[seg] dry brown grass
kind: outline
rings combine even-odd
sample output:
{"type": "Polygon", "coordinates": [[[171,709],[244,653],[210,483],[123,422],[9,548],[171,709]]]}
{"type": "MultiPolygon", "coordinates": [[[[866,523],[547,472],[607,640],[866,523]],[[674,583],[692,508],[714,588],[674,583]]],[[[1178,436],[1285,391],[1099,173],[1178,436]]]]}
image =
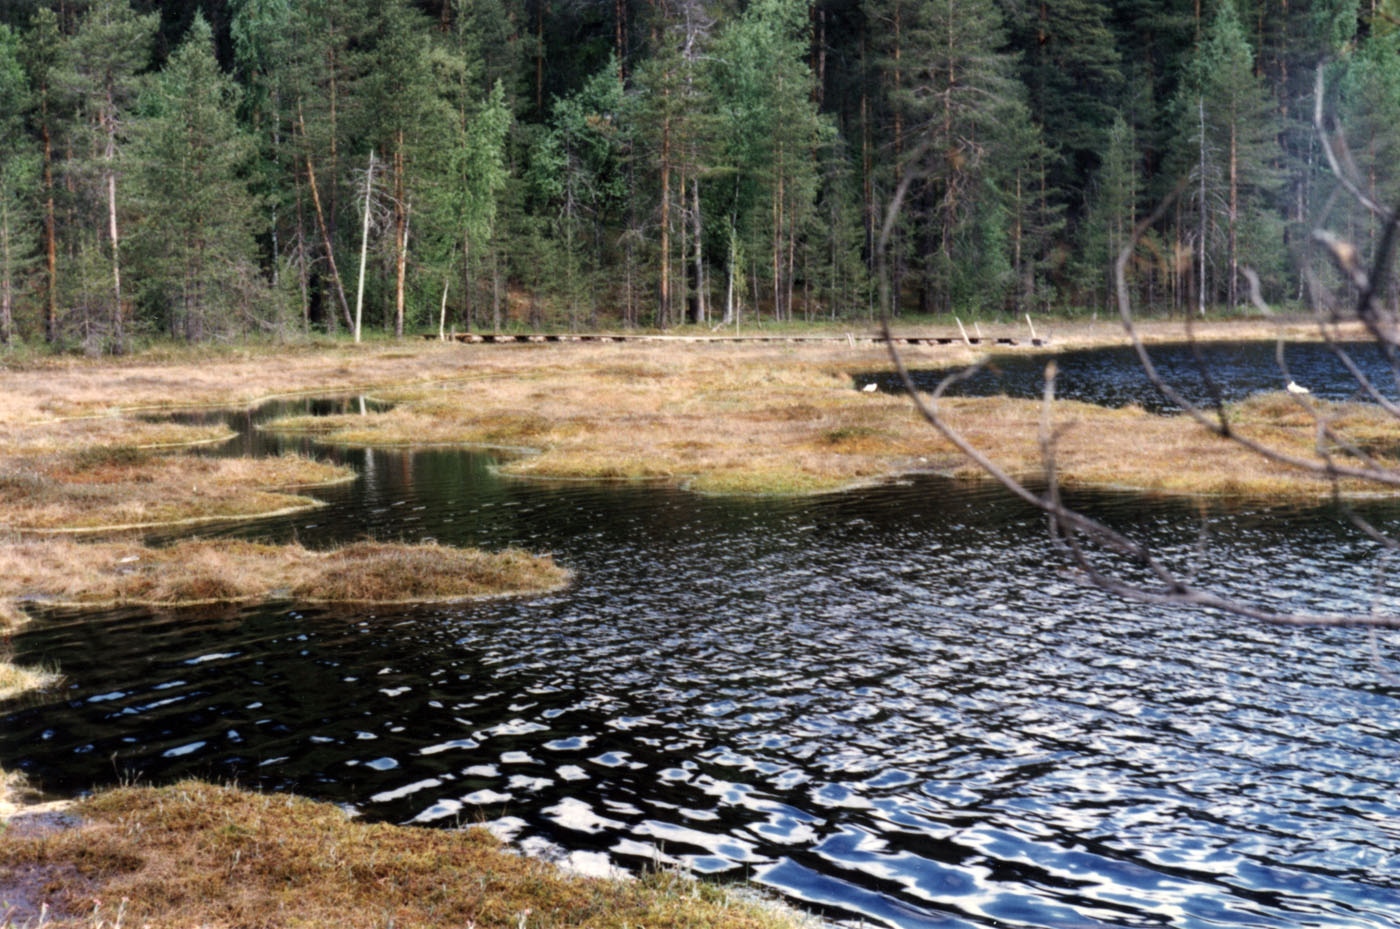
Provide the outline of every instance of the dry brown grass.
{"type": "Polygon", "coordinates": [[[291,487],[314,486],[351,478],[354,473],[303,458],[287,458],[253,463],[225,461],[168,453],[172,449],[228,439],[232,434],[224,425],[199,426],[147,421],[119,416],[4,427],[0,455],[0,530],[19,531],[95,530],[113,527],[126,528],[212,519],[245,517],[315,505],[306,497],[277,492],[291,487]]]}
{"type": "Polygon", "coordinates": [[[269,429],[316,433],[321,440],[349,445],[463,444],[533,450],[503,466],[514,475],[556,478],[667,480],[707,492],[797,493],[834,490],[915,468],[931,444],[903,399],[855,392],[847,369],[882,365],[882,355],[874,348],[639,344],[598,348],[559,346],[537,354],[512,353],[515,369],[488,380],[384,391],[378,395],[396,404],[390,411],[369,416],[303,417],[275,422],[269,429]]]}
{"type": "MultiPolygon", "coordinates": [[[[349,445],[465,444],[531,450],[503,466],[509,474],[553,478],[662,480],[709,492],[796,493],[825,491],[867,483],[913,469],[965,471],[956,453],[913,416],[905,399],[853,392],[850,373],[887,366],[883,348],[859,343],[732,345],[665,343],[504,346],[422,343],[215,358],[201,363],[127,361],[120,365],[76,362],[53,366],[40,378],[0,372],[0,423],[34,422],[56,414],[169,405],[172,395],[184,405],[246,403],[258,397],[286,393],[336,393],[367,387],[399,405],[384,414],[284,420],[277,426],[349,445]]],[[[1141,413],[1061,405],[1058,416],[1081,422],[1065,439],[1064,477],[1072,483],[1209,493],[1315,495],[1323,485],[1250,460],[1188,424],[1141,413]]],[[[1038,466],[1034,403],[994,400],[950,404],[956,418],[1014,469],[1025,472],[1038,466]]],[[[1056,346],[1122,344],[1121,327],[1110,322],[1056,326],[1056,346]]],[[[911,366],[943,366],[971,360],[973,352],[960,345],[910,347],[905,354],[911,366]]],[[[1197,326],[1200,338],[1274,337],[1279,327],[1262,323],[1197,326]]],[[[1180,323],[1149,322],[1143,328],[1149,341],[1182,338],[1180,323]]],[[[35,513],[33,525],[57,526],[64,517],[35,513]]],[[[168,514],[125,514],[123,521],[169,518],[168,514]]],[[[1388,448],[1388,438],[1377,434],[1366,447],[1388,448]]],[[[20,497],[31,476],[19,473],[20,497]]]]}
{"type": "MultiPolygon", "coordinates": [[[[363,542],[327,551],[310,551],[298,545],[269,545],[233,540],[192,540],[157,549],[134,542],[80,543],[61,538],[0,543],[0,632],[9,632],[25,621],[22,604],[81,607],[124,605],[181,606],[212,603],[245,603],[274,599],[313,602],[416,603],[538,593],[565,586],[571,574],[548,558],[513,549],[491,553],[427,543],[417,545],[363,542]]],[[[8,661],[0,647],[0,700],[51,685],[59,677],[48,670],[20,667],[8,661]]]]}
{"type": "Polygon", "coordinates": [[[20,666],[0,660],[0,701],[7,700],[24,693],[40,690],[48,687],[60,680],[60,674],[43,669],[20,666]]]}
{"type": "Polygon", "coordinates": [[[0,369],[0,425],[39,424],[78,417],[103,416],[119,411],[187,409],[200,406],[241,407],[270,397],[334,392],[348,388],[434,381],[473,374],[456,346],[433,343],[353,346],[342,344],[253,349],[204,355],[200,353],[158,353],[118,359],[52,358],[24,370],[0,369]]]}
{"type": "Polygon", "coordinates": [[[157,450],[213,443],[230,438],[235,434],[224,425],[189,425],[170,422],[148,421],[121,416],[111,416],[39,424],[17,425],[5,429],[0,454],[6,457],[38,455],[71,452],[94,447],[157,450]]]}
{"type": "Polygon", "coordinates": [[[0,528],[16,531],[93,531],[142,528],[202,521],[256,517],[319,505],[309,497],[285,492],[290,488],[311,487],[353,479],[352,469],[293,455],[262,459],[220,459],[180,454],[156,454],[126,445],[38,455],[0,457],[0,528]]]}
{"type": "MultiPolygon", "coordinates": [[[[1055,423],[1065,428],[1058,446],[1057,467],[1066,485],[1109,487],[1178,494],[1206,494],[1265,500],[1309,499],[1331,493],[1331,483],[1285,465],[1275,464],[1227,440],[1213,436],[1184,416],[1160,417],[1131,407],[1113,410],[1063,400],[1055,405],[1055,423]]],[[[950,419],[977,446],[1013,473],[1028,477],[1042,470],[1037,428],[1042,406],[1036,401],[999,398],[970,398],[944,401],[950,419]]],[[[1296,456],[1315,457],[1315,429],[1286,394],[1257,399],[1244,406],[1234,424],[1239,433],[1296,456]]],[[[1343,429],[1394,468],[1400,464],[1393,447],[1400,438],[1400,428],[1376,409],[1359,407],[1333,408],[1343,429]]],[[[1377,490],[1377,486],[1344,481],[1343,492],[1365,493],[1377,490]]],[[[973,477],[981,473],[971,462],[961,462],[954,473],[973,477]]],[[[1338,452],[1338,461],[1358,461],[1338,452]]]]}
{"type": "Polygon", "coordinates": [[[361,927],[527,929],[674,927],[678,929],[789,929],[800,924],[792,915],[740,902],[719,888],[665,873],[632,882],[568,877],[546,863],[514,855],[483,830],[453,831],[355,822],[333,805],[187,782],[161,789],[120,789],[100,794],[75,807],[81,827],[38,835],[0,834],[0,886],[25,878],[58,919],[52,926],[90,926],[99,917],[111,922],[120,909],[128,925],[178,929],[193,927],[361,927]],[[35,874],[55,876],[46,884],[33,880],[35,874]]]}
{"type": "Polygon", "coordinates": [[[83,606],[139,604],[172,605],[260,601],[271,598],[310,602],[418,602],[477,598],[553,590],[567,583],[570,575],[546,556],[534,556],[514,549],[496,553],[438,545],[363,542],[325,551],[312,551],[297,545],[271,545],[234,540],[192,540],[157,549],[134,542],[79,543],[61,539],[0,544],[0,602],[30,601],[50,605],[83,606]]]}
{"type": "MultiPolygon", "coordinates": [[[[918,419],[905,398],[853,391],[851,372],[887,366],[884,356],[869,348],[639,345],[612,347],[606,363],[594,353],[560,349],[527,358],[514,377],[384,392],[397,406],[375,415],[284,419],[269,428],[313,432],[324,441],[365,446],[443,444],[505,446],[532,450],[502,465],[507,474],[552,478],[663,480],[707,492],[788,494],[830,491],[920,469],[974,476],[976,469],[918,419]]],[[[1073,423],[1061,442],[1059,469],[1066,484],[1251,497],[1311,497],[1329,492],[1329,484],[1259,457],[1209,434],[1184,417],[1162,417],[1134,408],[1114,410],[1063,401],[1056,406],[1056,421],[1073,423]]],[[[1002,398],[949,399],[945,404],[952,422],[1010,471],[1026,476],[1040,471],[1039,402],[1002,398]]],[[[1243,430],[1295,455],[1309,455],[1314,437],[1298,406],[1258,401],[1240,409],[1243,430]]],[[[1338,423],[1369,450],[1389,454],[1395,427],[1382,416],[1353,407],[1338,423]]],[[[966,361],[961,348],[911,349],[905,354],[912,366],[966,361]]]]}

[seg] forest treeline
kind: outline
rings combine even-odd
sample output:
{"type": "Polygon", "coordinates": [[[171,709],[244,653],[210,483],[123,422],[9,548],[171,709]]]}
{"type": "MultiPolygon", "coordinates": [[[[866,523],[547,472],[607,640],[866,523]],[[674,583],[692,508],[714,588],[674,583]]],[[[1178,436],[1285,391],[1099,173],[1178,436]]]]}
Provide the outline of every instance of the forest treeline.
{"type": "Polygon", "coordinates": [[[1400,34],[1391,0],[456,0],[0,0],[0,339],[121,352],[133,338],[159,335],[194,340],[291,332],[500,327],[508,323],[551,327],[717,325],[745,316],[779,320],[868,316],[884,273],[903,313],[1067,311],[1106,306],[1110,262],[1138,220],[1174,188],[1180,194],[1138,245],[1131,282],[1144,306],[1179,313],[1240,304],[1252,270],[1272,300],[1298,300],[1305,285],[1295,259],[1320,215],[1363,250],[1380,232],[1375,221],[1338,197],[1312,128],[1316,70],[1326,62],[1327,117],[1346,130],[1357,184],[1382,203],[1400,198],[1400,34]],[[902,184],[907,192],[883,263],[874,254],[888,202],[902,184]]]}

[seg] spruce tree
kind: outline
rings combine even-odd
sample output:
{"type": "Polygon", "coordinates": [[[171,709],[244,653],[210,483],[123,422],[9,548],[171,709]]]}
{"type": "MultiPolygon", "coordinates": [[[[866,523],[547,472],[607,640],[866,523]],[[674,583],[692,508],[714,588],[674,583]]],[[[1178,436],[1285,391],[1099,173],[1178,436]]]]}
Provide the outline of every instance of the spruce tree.
{"type": "MultiPolygon", "coordinates": [[[[983,201],[994,192],[988,185],[996,173],[998,155],[1011,150],[1006,137],[1024,118],[1023,89],[1013,76],[1013,59],[1003,51],[1001,14],[989,0],[934,0],[906,9],[901,32],[901,82],[891,90],[890,105],[910,134],[900,173],[913,172],[918,182],[909,193],[910,214],[919,228],[927,307],[951,311],[956,292],[967,292],[961,281],[970,260],[980,265],[987,247],[1006,249],[1005,230],[977,230],[969,224],[1004,222],[1004,214],[983,201]]],[[[1045,181],[1037,178],[1034,182],[1043,190],[1045,181]]]]}
{"type": "Polygon", "coordinates": [[[818,159],[829,126],[815,107],[813,77],[806,63],[805,15],[801,5],[789,0],[763,0],[752,5],[718,38],[715,69],[708,84],[717,115],[717,187],[729,237],[738,236],[727,261],[730,276],[737,272],[733,259],[741,252],[763,260],[762,269],[770,285],[775,317],[792,319],[798,243],[808,230],[821,180],[818,159]]]}
{"type": "MultiPolygon", "coordinates": [[[[251,185],[258,195],[258,207],[263,217],[257,225],[268,246],[265,263],[274,288],[281,284],[284,270],[294,271],[298,284],[305,281],[306,250],[295,221],[296,215],[293,150],[288,141],[291,135],[290,82],[284,63],[290,55],[292,8],[290,0],[230,0],[231,15],[229,29],[233,49],[234,75],[243,92],[239,113],[256,138],[259,156],[252,170],[251,185]]],[[[303,326],[309,326],[309,306],[303,297],[301,309],[303,326]]]]}
{"type": "Polygon", "coordinates": [[[214,335],[256,328],[275,332],[280,321],[267,311],[266,293],[257,286],[254,203],[245,178],[253,162],[254,142],[234,121],[238,91],[215,61],[212,30],[202,16],[196,16],[188,33],[146,95],[148,111],[138,125],[132,152],[142,217],[133,237],[143,291],[171,335],[195,341],[214,335]]]}
{"type": "Polygon", "coordinates": [[[1026,54],[1022,72],[1032,118],[1046,134],[1048,143],[1059,157],[1051,163],[1047,182],[1071,202],[1076,215],[1083,200],[1088,176],[1098,167],[1106,133],[1125,87],[1114,36],[1108,26],[1109,4],[1101,0],[1042,0],[1024,10],[1018,31],[1026,54]]]}
{"type": "Polygon", "coordinates": [[[60,104],[56,80],[60,73],[65,50],[56,15],[49,8],[41,7],[33,15],[21,52],[32,90],[34,107],[32,118],[41,149],[42,230],[45,273],[43,328],[45,340],[52,344],[58,337],[58,236],[55,173],[55,145],[60,123],[60,104]]]}
{"type": "Polygon", "coordinates": [[[1140,186],[1137,147],[1134,132],[1120,114],[1109,128],[1100,168],[1095,174],[1088,193],[1088,207],[1080,239],[1081,268],[1080,277],[1083,287],[1095,295],[1096,302],[1106,307],[1111,303],[1113,266],[1118,254],[1127,242],[1135,221],[1140,186]]]}
{"type": "Polygon", "coordinates": [[[37,186],[39,162],[38,154],[24,126],[24,117],[30,106],[28,81],[20,60],[20,37],[7,26],[0,24],[0,344],[9,345],[14,335],[14,312],[20,275],[32,261],[34,216],[32,195],[37,186]]]}

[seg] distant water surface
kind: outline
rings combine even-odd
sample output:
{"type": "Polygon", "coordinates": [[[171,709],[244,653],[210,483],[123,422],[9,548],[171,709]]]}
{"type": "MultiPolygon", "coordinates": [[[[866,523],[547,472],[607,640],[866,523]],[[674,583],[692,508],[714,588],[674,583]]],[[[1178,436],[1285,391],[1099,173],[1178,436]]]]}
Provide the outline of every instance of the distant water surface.
{"type": "MultiPolygon", "coordinates": [[[[1284,352],[1285,369],[1278,365],[1277,342],[1214,342],[1197,344],[1175,343],[1148,346],[1150,355],[1163,380],[1190,401],[1202,406],[1213,406],[1217,396],[1230,403],[1257,392],[1283,390],[1290,380],[1308,388],[1313,394],[1330,400],[1366,399],[1340,358],[1324,343],[1287,343],[1284,352]]],[[[1054,356],[1057,363],[1056,396],[1112,407],[1135,404],[1155,412],[1176,412],[1178,408],[1161,395],[1145,375],[1132,348],[1068,350],[1054,356]]],[[[949,395],[977,396],[998,395],[1039,398],[1042,394],[1046,355],[1006,354],[993,357],[984,370],[950,390],[949,395]]],[[[1394,400],[1400,393],[1396,379],[1376,344],[1352,342],[1340,345],[1382,395],[1394,400]]],[[[931,392],[949,372],[917,369],[912,374],[917,388],[931,392]]],[[[859,377],[861,383],[877,382],[887,391],[902,390],[895,375],[882,373],[859,377]]]]}

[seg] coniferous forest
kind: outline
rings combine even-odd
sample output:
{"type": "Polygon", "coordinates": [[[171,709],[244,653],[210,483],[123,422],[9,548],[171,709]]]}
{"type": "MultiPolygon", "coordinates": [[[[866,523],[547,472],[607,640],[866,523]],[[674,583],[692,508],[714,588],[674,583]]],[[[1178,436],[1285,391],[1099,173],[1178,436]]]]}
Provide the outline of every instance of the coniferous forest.
{"type": "Polygon", "coordinates": [[[1325,75],[1325,118],[1345,130],[1355,178],[1373,200],[1400,199],[1400,29],[1384,0],[1038,0],[3,0],[0,4],[0,340],[122,352],[137,338],[201,340],[363,330],[396,333],[491,327],[592,328],[870,317],[883,273],[902,313],[1083,313],[1108,307],[1110,262],[1137,223],[1175,190],[1175,198],[1138,244],[1130,282],[1142,307],[1168,315],[1237,307],[1256,272],[1268,299],[1288,305],[1304,295],[1298,253],[1321,216],[1364,251],[1382,231],[1337,191],[1312,129],[1319,67],[1325,75]],[[875,255],[887,204],[902,184],[906,192],[884,263],[875,255]]]}

